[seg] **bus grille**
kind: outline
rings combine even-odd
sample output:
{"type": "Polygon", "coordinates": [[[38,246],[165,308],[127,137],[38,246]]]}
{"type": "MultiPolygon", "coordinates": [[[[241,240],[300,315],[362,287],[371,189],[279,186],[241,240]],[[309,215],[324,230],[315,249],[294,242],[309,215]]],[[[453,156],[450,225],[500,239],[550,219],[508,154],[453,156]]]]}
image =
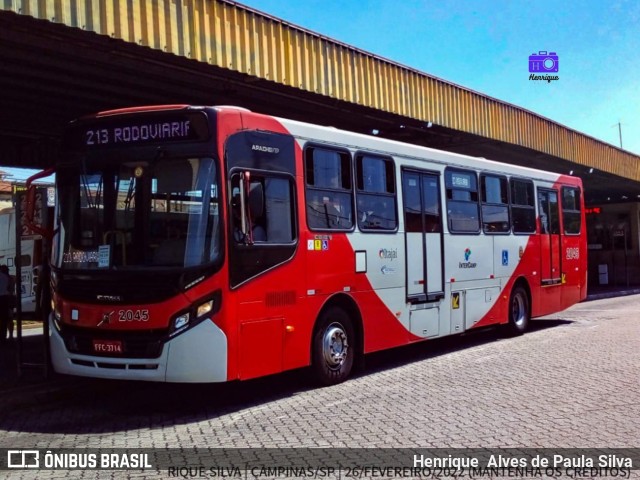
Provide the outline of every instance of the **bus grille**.
{"type": "Polygon", "coordinates": [[[114,358],[157,358],[161,355],[163,346],[167,338],[167,330],[156,330],[141,332],[106,331],[90,329],[82,329],[74,327],[64,326],[60,332],[68,351],[72,353],[84,355],[114,358]],[[94,351],[93,344],[93,340],[116,340],[122,343],[122,354],[111,354],[98,352],[94,351]]]}

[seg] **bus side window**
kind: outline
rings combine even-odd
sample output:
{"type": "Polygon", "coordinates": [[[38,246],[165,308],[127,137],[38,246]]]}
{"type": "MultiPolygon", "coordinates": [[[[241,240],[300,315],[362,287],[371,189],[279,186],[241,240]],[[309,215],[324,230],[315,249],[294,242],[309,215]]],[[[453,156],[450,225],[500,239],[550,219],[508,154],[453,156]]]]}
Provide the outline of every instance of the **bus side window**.
{"type": "Polygon", "coordinates": [[[289,178],[270,176],[264,177],[265,205],[264,217],[265,215],[266,240],[268,243],[289,244],[296,240],[296,231],[294,217],[294,188],[293,181],[289,178]]]}
{"type": "Polygon", "coordinates": [[[391,231],[396,229],[398,224],[395,191],[395,175],[393,159],[366,154],[357,154],[356,159],[357,201],[357,215],[359,228],[364,231],[376,230],[391,231]]]}
{"type": "Polygon", "coordinates": [[[251,237],[242,232],[241,219],[241,208],[239,184],[239,175],[235,175],[232,179],[232,200],[231,204],[233,240],[238,244],[250,244],[252,239],[253,244],[289,244],[295,241],[296,235],[293,208],[293,184],[290,179],[278,176],[252,174],[246,208],[245,217],[250,224],[244,229],[251,228],[251,237]]]}
{"type": "Polygon", "coordinates": [[[576,235],[580,233],[581,229],[581,210],[580,191],[578,188],[570,187],[562,187],[562,212],[564,229],[564,233],[570,235],[576,235]]]}
{"type": "Polygon", "coordinates": [[[445,171],[445,183],[447,198],[447,211],[449,230],[452,233],[479,233],[480,229],[480,224],[478,198],[477,178],[475,173],[471,171],[447,168],[445,171]]]}
{"type": "Polygon", "coordinates": [[[513,227],[513,233],[528,234],[536,233],[535,203],[534,190],[532,181],[520,179],[510,178],[511,196],[511,215],[513,227]]]}
{"type": "Polygon", "coordinates": [[[480,178],[481,182],[481,195],[482,209],[483,231],[490,234],[504,233],[508,233],[510,229],[508,187],[507,178],[502,176],[482,174],[480,178]]]}
{"type": "Polygon", "coordinates": [[[353,189],[351,177],[351,157],[349,152],[312,146],[305,150],[306,201],[307,225],[314,230],[351,230],[354,226],[352,193],[353,189]]]}

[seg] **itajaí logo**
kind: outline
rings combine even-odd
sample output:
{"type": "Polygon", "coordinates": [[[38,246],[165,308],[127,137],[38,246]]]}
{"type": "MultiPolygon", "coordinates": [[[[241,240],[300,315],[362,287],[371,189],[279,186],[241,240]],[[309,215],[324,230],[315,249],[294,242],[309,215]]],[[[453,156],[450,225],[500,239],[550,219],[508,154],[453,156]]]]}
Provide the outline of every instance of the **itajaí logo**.
{"type": "Polygon", "coordinates": [[[392,261],[397,258],[397,249],[389,249],[383,248],[379,250],[379,257],[380,259],[384,259],[392,261]]]}
{"type": "Polygon", "coordinates": [[[465,261],[463,262],[459,262],[459,268],[475,268],[477,267],[477,263],[469,261],[472,253],[469,248],[466,248],[464,252],[464,257],[465,261]]]}

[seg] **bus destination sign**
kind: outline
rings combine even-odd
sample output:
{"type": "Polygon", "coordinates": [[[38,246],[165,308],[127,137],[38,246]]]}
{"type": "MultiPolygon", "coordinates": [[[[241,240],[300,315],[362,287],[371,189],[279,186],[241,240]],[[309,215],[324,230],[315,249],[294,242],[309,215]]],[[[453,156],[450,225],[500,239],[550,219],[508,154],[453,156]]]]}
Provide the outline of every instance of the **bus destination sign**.
{"type": "Polygon", "coordinates": [[[207,140],[209,136],[206,117],[200,113],[193,115],[183,115],[168,117],[139,117],[135,120],[128,118],[124,119],[120,122],[113,120],[106,122],[97,122],[80,129],[80,138],[76,137],[75,143],[80,142],[83,147],[90,148],[113,146],[123,146],[150,143],[165,143],[170,142],[207,140]]]}

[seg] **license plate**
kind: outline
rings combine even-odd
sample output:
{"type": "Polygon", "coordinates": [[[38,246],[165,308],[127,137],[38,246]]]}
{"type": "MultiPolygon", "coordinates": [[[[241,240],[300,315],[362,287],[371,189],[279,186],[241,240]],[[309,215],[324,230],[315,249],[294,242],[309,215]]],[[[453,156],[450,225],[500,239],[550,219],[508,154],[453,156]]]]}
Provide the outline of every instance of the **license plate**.
{"type": "Polygon", "coordinates": [[[123,352],[123,345],[121,341],[115,340],[93,340],[93,349],[95,353],[115,355],[122,354],[123,352]]]}

